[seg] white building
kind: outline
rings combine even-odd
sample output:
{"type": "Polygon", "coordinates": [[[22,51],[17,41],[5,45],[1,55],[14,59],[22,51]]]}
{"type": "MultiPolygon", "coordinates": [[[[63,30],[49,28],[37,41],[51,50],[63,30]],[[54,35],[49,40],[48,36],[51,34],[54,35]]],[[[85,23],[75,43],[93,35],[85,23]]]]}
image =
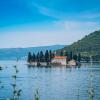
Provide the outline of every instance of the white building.
{"type": "Polygon", "coordinates": [[[52,60],[52,62],[50,63],[54,64],[66,66],[67,64],[67,56],[55,56],[52,60]]]}
{"type": "Polygon", "coordinates": [[[75,66],[77,65],[76,61],[74,60],[72,60],[68,62],[68,65],[75,66]]]}

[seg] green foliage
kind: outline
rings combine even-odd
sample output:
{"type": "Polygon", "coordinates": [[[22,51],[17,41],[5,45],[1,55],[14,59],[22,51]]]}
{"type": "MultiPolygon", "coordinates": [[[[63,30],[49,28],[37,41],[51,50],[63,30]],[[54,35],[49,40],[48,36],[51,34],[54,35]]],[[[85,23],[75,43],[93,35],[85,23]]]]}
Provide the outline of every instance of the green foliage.
{"type": "Polygon", "coordinates": [[[81,54],[79,52],[77,60],[80,62],[81,60],[81,54]]]}
{"type": "Polygon", "coordinates": [[[40,51],[40,62],[44,62],[44,56],[43,51],[40,51]]]}
{"type": "Polygon", "coordinates": [[[62,50],[60,53],[60,56],[63,56],[64,55],[62,50]]]}
{"type": "Polygon", "coordinates": [[[38,52],[36,55],[34,52],[32,56],[31,52],[28,53],[27,62],[31,63],[32,62],[47,62],[47,63],[51,62],[52,58],[54,57],[54,53],[50,50],[51,51],[46,50],[44,54],[43,51],[38,52]]]}
{"type": "Polygon", "coordinates": [[[76,54],[75,56],[74,54],[73,59],[77,61],[78,58],[76,54]]]}
{"type": "Polygon", "coordinates": [[[49,54],[49,60],[51,63],[51,61],[53,57],[52,51],[50,49],[49,54]]]}
{"type": "Polygon", "coordinates": [[[68,52],[72,51],[73,53],[78,55],[80,52],[81,56],[88,56],[89,58],[90,55],[95,56],[99,55],[99,60],[100,58],[100,30],[98,31],[96,31],[86,36],[82,39],[76,42],[71,45],[64,47],[64,48],[57,51],[58,55],[61,51],[67,51],[68,52]]]}
{"type": "Polygon", "coordinates": [[[73,57],[73,54],[74,53],[70,52],[70,61],[73,57]]]}
{"type": "Polygon", "coordinates": [[[45,61],[48,62],[49,62],[49,54],[48,50],[46,50],[45,55],[45,61]]]}
{"type": "Polygon", "coordinates": [[[35,62],[36,61],[36,57],[35,53],[33,53],[31,61],[35,62]]]}
{"type": "Polygon", "coordinates": [[[32,58],[31,52],[29,52],[28,55],[27,62],[31,62],[32,58]]]}
{"type": "Polygon", "coordinates": [[[38,90],[36,90],[35,99],[35,100],[39,100],[39,95],[38,90]]]}
{"type": "Polygon", "coordinates": [[[39,62],[40,60],[40,53],[38,52],[36,57],[36,61],[39,62]]]}
{"type": "Polygon", "coordinates": [[[68,52],[66,51],[64,51],[64,56],[68,56],[68,52]]]}

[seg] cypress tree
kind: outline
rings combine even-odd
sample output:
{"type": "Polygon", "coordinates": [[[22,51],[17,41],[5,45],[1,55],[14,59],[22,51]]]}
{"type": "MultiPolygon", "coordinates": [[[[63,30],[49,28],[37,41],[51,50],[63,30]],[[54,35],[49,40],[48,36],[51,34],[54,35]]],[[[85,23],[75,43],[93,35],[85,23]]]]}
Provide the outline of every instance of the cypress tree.
{"type": "Polygon", "coordinates": [[[39,62],[40,60],[40,53],[38,52],[36,57],[36,61],[39,62]]]}
{"type": "Polygon", "coordinates": [[[74,54],[73,59],[77,61],[78,58],[76,54],[75,56],[74,54]]]}
{"type": "Polygon", "coordinates": [[[46,50],[45,55],[45,62],[49,62],[49,54],[48,50],[46,50]]]}
{"type": "Polygon", "coordinates": [[[49,54],[49,61],[51,62],[53,55],[52,56],[52,51],[50,49],[49,54]]]}
{"type": "Polygon", "coordinates": [[[81,54],[79,52],[78,56],[78,60],[80,63],[81,59],[81,54]]]}
{"type": "Polygon", "coordinates": [[[63,56],[63,51],[61,51],[60,54],[60,56],[63,56]]]}
{"type": "Polygon", "coordinates": [[[43,51],[40,51],[40,62],[44,62],[44,56],[43,51]]]}
{"type": "Polygon", "coordinates": [[[30,51],[28,54],[27,62],[29,62],[29,64],[32,60],[32,56],[30,51]]]}
{"type": "Polygon", "coordinates": [[[63,55],[68,57],[68,52],[66,50],[64,53],[65,54],[63,55]]]}
{"type": "Polygon", "coordinates": [[[70,60],[74,59],[73,58],[73,54],[74,53],[70,52],[70,60]]]}
{"type": "Polygon", "coordinates": [[[35,62],[36,61],[36,57],[35,53],[33,53],[32,58],[32,62],[35,62]]]}

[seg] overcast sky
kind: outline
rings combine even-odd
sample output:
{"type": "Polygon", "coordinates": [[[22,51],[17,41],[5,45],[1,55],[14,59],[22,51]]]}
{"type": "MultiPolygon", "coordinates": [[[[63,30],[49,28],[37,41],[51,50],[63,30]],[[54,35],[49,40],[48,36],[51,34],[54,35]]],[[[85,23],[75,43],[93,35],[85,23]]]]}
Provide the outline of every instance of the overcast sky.
{"type": "Polygon", "coordinates": [[[46,45],[64,44],[68,45],[80,39],[91,32],[95,31],[100,29],[100,0],[0,0],[0,48],[19,47],[30,47],[46,45]]]}

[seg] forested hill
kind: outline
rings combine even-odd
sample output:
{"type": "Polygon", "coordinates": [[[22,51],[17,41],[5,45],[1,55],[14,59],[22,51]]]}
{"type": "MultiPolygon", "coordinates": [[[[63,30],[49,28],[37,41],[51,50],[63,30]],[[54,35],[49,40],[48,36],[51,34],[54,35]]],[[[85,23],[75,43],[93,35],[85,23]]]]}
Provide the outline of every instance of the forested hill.
{"type": "Polygon", "coordinates": [[[76,42],[69,46],[67,46],[62,49],[58,50],[58,52],[62,51],[66,51],[70,52],[71,51],[75,53],[75,54],[80,53],[82,54],[80,55],[87,56],[91,55],[94,56],[98,56],[99,55],[100,57],[100,30],[98,31],[94,31],[96,32],[90,33],[90,34],[86,36],[82,39],[76,42]]]}

